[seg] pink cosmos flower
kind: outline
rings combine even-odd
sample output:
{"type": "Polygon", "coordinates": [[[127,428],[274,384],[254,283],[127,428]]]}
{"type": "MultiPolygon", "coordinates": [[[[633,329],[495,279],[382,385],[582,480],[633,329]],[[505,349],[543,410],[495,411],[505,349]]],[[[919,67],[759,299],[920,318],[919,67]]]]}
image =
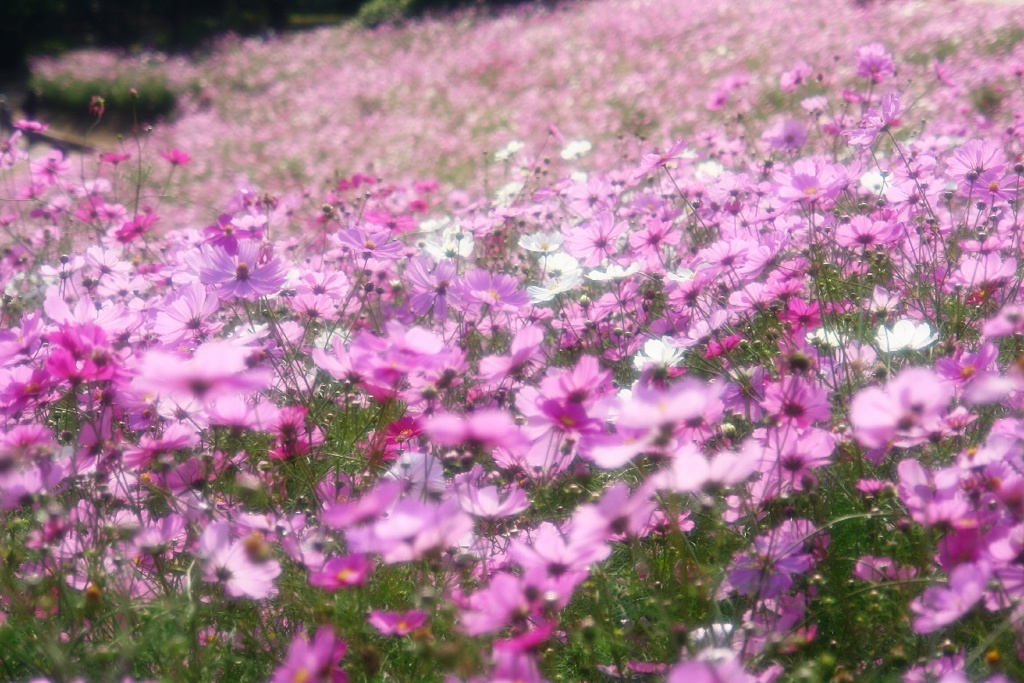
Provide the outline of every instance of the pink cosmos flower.
{"type": "Polygon", "coordinates": [[[345,536],[350,550],[359,553],[378,553],[384,562],[389,564],[416,560],[433,551],[441,551],[454,546],[469,543],[472,537],[473,519],[460,509],[456,500],[450,498],[437,503],[410,497],[399,500],[390,510],[387,516],[366,527],[347,530],[345,536]]]}
{"type": "Polygon", "coordinates": [[[800,377],[794,376],[787,376],[777,383],[770,383],[765,390],[765,397],[762,406],[766,412],[775,416],[781,424],[793,424],[801,428],[807,428],[815,421],[828,421],[831,416],[831,407],[828,395],[823,389],[800,377]]]}
{"type": "Polygon", "coordinates": [[[329,626],[321,626],[317,631],[312,643],[303,635],[298,636],[292,641],[284,662],[274,672],[271,683],[347,683],[348,675],[340,669],[339,663],[347,651],[346,643],[335,636],[333,629],[329,626]]]}
{"type": "Polygon", "coordinates": [[[951,571],[948,586],[932,586],[925,589],[924,593],[910,604],[910,608],[916,615],[913,624],[915,630],[920,633],[931,633],[955,621],[968,612],[983,596],[991,571],[987,563],[963,563],[951,571]]]}
{"type": "Polygon", "coordinates": [[[529,295],[519,288],[520,283],[516,278],[510,275],[495,273],[480,269],[474,269],[457,279],[451,291],[452,296],[464,305],[475,309],[484,306],[495,312],[515,313],[530,303],[529,295]]]}
{"type": "Polygon", "coordinates": [[[495,518],[502,518],[515,515],[527,509],[531,505],[524,490],[514,485],[504,492],[499,491],[498,486],[479,486],[484,472],[477,464],[469,475],[459,475],[454,483],[454,491],[463,510],[476,517],[495,518]]]}
{"type": "Polygon", "coordinates": [[[940,434],[942,430],[940,421],[946,412],[954,390],[947,382],[943,382],[933,371],[923,368],[908,368],[898,375],[883,388],[869,387],[856,394],[851,402],[850,417],[856,439],[863,445],[872,449],[879,449],[891,444],[900,447],[908,447],[924,442],[933,434],[940,434]]]}
{"type": "Polygon", "coordinates": [[[871,146],[880,133],[896,126],[901,109],[899,94],[895,92],[890,92],[883,96],[879,108],[870,110],[858,128],[844,131],[843,134],[851,145],[865,147],[871,146]]]}
{"type": "Polygon", "coordinates": [[[143,358],[136,384],[141,390],[162,396],[185,399],[191,397],[207,401],[232,393],[261,390],[269,386],[272,379],[272,371],[262,368],[249,368],[248,360],[254,350],[230,342],[219,341],[202,344],[190,358],[158,350],[150,351],[143,358]]]}
{"type": "Polygon", "coordinates": [[[432,312],[437,320],[447,320],[448,291],[456,277],[456,267],[451,260],[442,260],[432,269],[427,260],[422,258],[413,258],[407,261],[405,275],[412,288],[412,293],[409,299],[409,307],[417,316],[423,316],[432,312]]]}
{"type": "Polygon", "coordinates": [[[357,228],[352,228],[341,231],[336,235],[336,239],[343,249],[351,254],[362,262],[369,259],[392,260],[399,258],[404,248],[402,243],[394,239],[392,234],[386,231],[374,231],[357,228]]]}
{"type": "Polygon", "coordinates": [[[858,215],[838,225],[836,229],[836,242],[841,246],[863,252],[872,248],[890,244],[898,239],[903,230],[899,223],[873,220],[865,216],[858,215]]]}
{"type": "Polygon", "coordinates": [[[204,284],[214,286],[217,294],[222,298],[233,298],[254,299],[276,293],[285,282],[285,267],[277,257],[269,257],[260,243],[252,240],[238,241],[236,254],[222,247],[214,245],[205,245],[195,261],[199,271],[199,280],[204,284]]]}
{"type": "Polygon", "coordinates": [[[513,450],[525,447],[525,438],[509,413],[501,410],[479,410],[465,415],[450,413],[439,414],[426,420],[423,426],[424,430],[436,444],[447,445],[470,444],[475,447],[484,448],[501,447],[513,450]]]}
{"type": "Polygon", "coordinates": [[[675,141],[667,151],[663,153],[656,153],[647,154],[642,157],[640,166],[636,169],[630,177],[630,180],[635,183],[645,176],[658,168],[667,166],[669,162],[679,157],[687,145],[686,141],[680,139],[675,141]]]}
{"type": "Polygon", "coordinates": [[[957,149],[948,161],[946,171],[960,185],[973,186],[975,183],[985,185],[991,180],[1002,176],[1006,169],[1006,162],[1005,155],[1000,144],[994,140],[972,139],[957,149]]]}
{"type": "Polygon", "coordinates": [[[459,618],[462,630],[472,636],[495,632],[511,625],[524,626],[529,620],[539,620],[546,611],[561,609],[567,604],[576,585],[585,578],[585,574],[565,574],[553,576],[542,568],[536,567],[525,571],[524,575],[519,576],[503,571],[491,575],[488,585],[475,591],[469,596],[459,618]]]}
{"type": "Polygon", "coordinates": [[[281,571],[280,563],[266,556],[265,543],[257,534],[230,542],[230,526],[226,521],[209,524],[200,537],[198,549],[204,568],[204,581],[223,584],[227,594],[234,597],[246,597],[259,600],[275,595],[276,589],[274,581],[281,571]]]}
{"type": "Polygon", "coordinates": [[[779,527],[768,533],[757,537],[752,548],[748,552],[736,554],[728,574],[729,584],[741,594],[770,598],[777,597],[793,585],[793,575],[807,572],[814,564],[812,555],[803,551],[807,538],[799,524],[792,520],[788,520],[779,527]]]}
{"type": "Polygon", "coordinates": [[[206,288],[200,284],[194,283],[183,287],[170,297],[157,309],[153,330],[168,346],[172,346],[185,339],[191,342],[203,339],[221,330],[222,324],[211,319],[219,307],[218,299],[207,292],[206,288]]]}
{"type": "Polygon", "coordinates": [[[741,662],[732,652],[726,655],[720,650],[712,650],[697,659],[681,662],[672,668],[665,679],[665,683],[755,683],[758,679],[745,671],[741,662]]]}
{"type": "Polygon", "coordinates": [[[614,215],[609,212],[603,212],[597,216],[596,220],[592,220],[582,225],[571,227],[567,226],[562,229],[565,237],[564,247],[568,253],[577,258],[582,260],[584,266],[593,268],[601,265],[605,260],[610,259],[619,251],[619,239],[628,229],[628,224],[624,221],[616,222],[614,215]]]}
{"type": "Polygon", "coordinates": [[[775,174],[774,179],[777,189],[778,197],[785,202],[811,203],[835,199],[846,185],[848,181],[845,169],[841,166],[818,159],[803,158],[793,164],[791,171],[780,171],[775,174]]]}
{"type": "Polygon", "coordinates": [[[309,576],[309,584],[330,592],[343,588],[361,585],[365,582],[372,567],[370,560],[364,555],[356,555],[334,558],[325,563],[321,570],[311,572],[309,576]]]}
{"type": "Polygon", "coordinates": [[[895,65],[891,56],[884,46],[878,43],[873,43],[862,47],[857,50],[857,76],[868,79],[873,83],[879,83],[895,75],[895,65]]]}
{"type": "Polygon", "coordinates": [[[428,613],[418,610],[414,610],[406,612],[386,612],[375,610],[369,613],[367,621],[382,634],[401,636],[406,635],[422,627],[427,622],[428,613]]]}
{"type": "Polygon", "coordinates": [[[172,148],[172,149],[161,152],[160,156],[167,161],[173,166],[181,166],[183,167],[189,165],[191,161],[190,155],[176,148],[172,148]]]}

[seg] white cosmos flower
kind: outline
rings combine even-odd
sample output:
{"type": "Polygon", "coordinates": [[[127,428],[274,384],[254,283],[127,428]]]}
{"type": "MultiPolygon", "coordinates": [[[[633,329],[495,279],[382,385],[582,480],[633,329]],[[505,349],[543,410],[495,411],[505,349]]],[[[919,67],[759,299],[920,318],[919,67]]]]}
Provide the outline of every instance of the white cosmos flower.
{"type": "Polygon", "coordinates": [[[697,165],[695,172],[697,179],[703,182],[720,177],[724,171],[724,167],[719,162],[712,160],[708,160],[697,165]]]}
{"type": "Polygon", "coordinates": [[[668,279],[674,281],[682,283],[683,282],[687,282],[691,280],[695,277],[695,271],[688,268],[681,268],[674,272],[665,274],[668,279]]]}
{"type": "Polygon", "coordinates": [[[536,304],[550,301],[560,294],[571,290],[579,283],[582,278],[582,272],[579,268],[556,279],[550,281],[540,286],[527,286],[527,293],[530,297],[532,303],[536,304]]]}
{"type": "Polygon", "coordinates": [[[870,193],[876,195],[880,195],[892,186],[891,175],[888,171],[883,171],[871,170],[862,175],[859,183],[861,188],[870,193]]]}
{"type": "Polygon", "coordinates": [[[475,244],[473,234],[462,229],[461,225],[456,222],[444,228],[439,237],[426,240],[423,244],[423,249],[430,255],[439,260],[445,259],[466,258],[472,254],[475,244]]]}
{"type": "Polygon", "coordinates": [[[495,203],[501,207],[506,207],[510,205],[513,200],[520,194],[524,187],[524,183],[520,181],[513,181],[496,190],[495,203]]]}
{"type": "Polygon", "coordinates": [[[583,140],[576,140],[567,143],[560,153],[561,157],[566,160],[572,160],[581,158],[585,155],[592,149],[592,145],[589,141],[583,140]]]}
{"type": "Polygon", "coordinates": [[[580,270],[578,260],[570,255],[563,252],[555,252],[544,256],[540,259],[540,263],[546,278],[558,278],[577,270],[580,270]]]}
{"type": "Polygon", "coordinates": [[[565,237],[560,233],[547,234],[543,233],[535,233],[528,235],[524,235],[519,238],[518,245],[527,251],[539,253],[549,253],[556,252],[560,247],[565,237]]]}
{"type": "Polygon", "coordinates": [[[636,369],[641,371],[649,364],[654,364],[663,367],[676,367],[683,361],[685,350],[677,346],[671,338],[663,337],[659,339],[650,339],[644,345],[642,350],[633,358],[636,369]]]}
{"type": "Polygon", "coordinates": [[[614,264],[607,265],[604,270],[593,270],[587,273],[587,278],[596,281],[606,281],[622,279],[636,273],[640,270],[640,262],[635,262],[627,268],[614,264]]]}
{"type": "Polygon", "coordinates": [[[494,158],[498,161],[506,161],[514,156],[525,146],[523,142],[517,140],[510,142],[503,148],[495,153],[494,158]]]}
{"type": "Polygon", "coordinates": [[[895,323],[891,330],[882,325],[878,329],[876,336],[877,345],[882,352],[891,353],[906,350],[918,350],[926,348],[937,340],[937,334],[933,333],[929,325],[923,322],[918,324],[908,319],[904,319],[895,323]]]}
{"type": "Polygon", "coordinates": [[[807,343],[820,348],[826,348],[837,349],[845,346],[848,340],[845,336],[832,330],[827,330],[824,328],[819,328],[812,332],[808,332],[805,336],[807,343]]]}

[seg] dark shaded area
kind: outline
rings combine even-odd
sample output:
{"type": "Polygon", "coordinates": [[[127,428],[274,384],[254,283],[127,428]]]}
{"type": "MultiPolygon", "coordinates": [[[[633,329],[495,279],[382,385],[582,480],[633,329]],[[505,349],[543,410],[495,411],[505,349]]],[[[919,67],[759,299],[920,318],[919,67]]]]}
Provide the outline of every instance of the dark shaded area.
{"type": "Polygon", "coordinates": [[[291,18],[298,15],[304,25],[310,23],[305,17],[335,18],[354,15],[363,0],[0,0],[0,74],[5,80],[24,76],[29,56],[85,47],[155,48],[170,52],[196,49],[212,37],[229,31],[246,34],[289,29],[291,18]]]}

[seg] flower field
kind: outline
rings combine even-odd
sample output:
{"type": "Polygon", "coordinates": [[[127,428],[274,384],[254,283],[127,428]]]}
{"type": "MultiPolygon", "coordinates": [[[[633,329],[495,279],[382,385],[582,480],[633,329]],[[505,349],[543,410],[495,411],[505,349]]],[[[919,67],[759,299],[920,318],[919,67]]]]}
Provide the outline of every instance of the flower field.
{"type": "Polygon", "coordinates": [[[1024,681],[1024,321],[1021,196],[1024,173],[1024,14],[1012,5],[899,1],[831,4],[598,0],[497,14],[465,13],[367,30],[349,25],[262,39],[227,38],[197,59],[86,52],[36,64],[37,77],[92,83],[139,74],[178,93],[175,115],[94,154],[68,155],[32,142],[46,122],[17,121],[0,144],[0,416],[0,679],[20,681],[709,681],[1024,681]]]}

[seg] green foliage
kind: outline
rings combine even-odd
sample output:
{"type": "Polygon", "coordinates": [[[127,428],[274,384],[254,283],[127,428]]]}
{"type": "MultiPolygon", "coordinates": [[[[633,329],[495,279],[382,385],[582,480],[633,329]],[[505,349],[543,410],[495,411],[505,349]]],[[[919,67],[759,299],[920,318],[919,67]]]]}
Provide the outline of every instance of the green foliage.
{"type": "Polygon", "coordinates": [[[367,27],[374,27],[379,25],[397,22],[407,17],[414,4],[414,0],[370,0],[361,6],[355,20],[367,27]]]}
{"type": "Polygon", "coordinates": [[[50,109],[83,116],[88,114],[90,102],[95,95],[105,99],[107,113],[130,121],[134,117],[146,121],[168,116],[174,109],[179,96],[169,86],[164,75],[153,73],[139,73],[107,80],[95,79],[79,79],[69,73],[61,73],[52,78],[36,75],[30,81],[30,87],[37,92],[43,105],[50,109]]]}

